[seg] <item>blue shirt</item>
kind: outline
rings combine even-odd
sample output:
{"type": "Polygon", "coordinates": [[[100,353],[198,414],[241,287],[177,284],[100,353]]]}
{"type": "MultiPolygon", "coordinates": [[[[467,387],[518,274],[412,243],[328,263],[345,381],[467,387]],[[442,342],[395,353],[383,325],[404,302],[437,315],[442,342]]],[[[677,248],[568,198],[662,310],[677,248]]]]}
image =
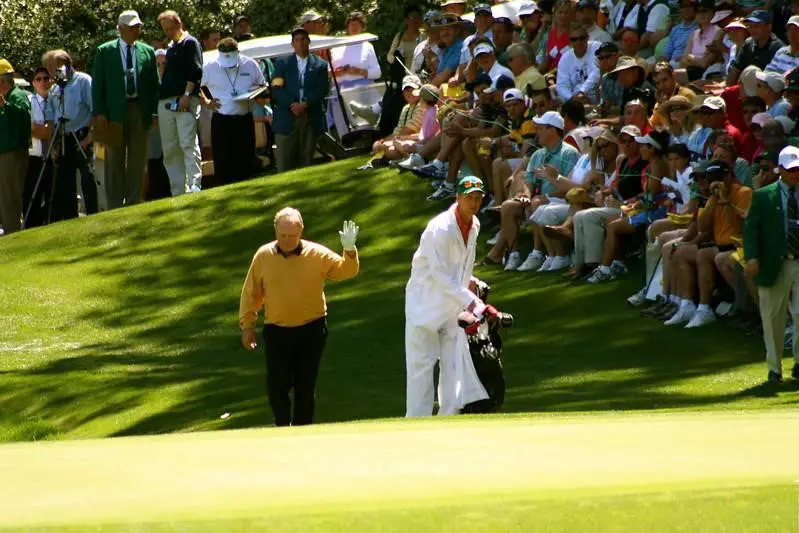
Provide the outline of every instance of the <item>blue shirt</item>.
{"type": "Polygon", "coordinates": [[[695,21],[687,24],[684,20],[683,22],[674,26],[669,35],[669,39],[664,50],[664,55],[669,61],[681,57],[684,52],[688,40],[691,34],[694,30],[698,29],[699,25],[695,21]]]}
{"type": "Polygon", "coordinates": [[[768,114],[775,118],[781,116],[787,116],[791,109],[791,104],[784,98],[779,98],[773,105],[766,110],[768,114]]]}
{"type": "Polygon", "coordinates": [[[687,143],[687,146],[691,153],[691,161],[696,161],[704,158],[705,154],[705,146],[709,138],[713,131],[711,128],[705,127],[699,127],[691,133],[687,143]]]}
{"type": "Polygon", "coordinates": [[[456,71],[460,63],[460,57],[463,44],[463,40],[457,38],[450,47],[444,49],[440,56],[439,61],[438,72],[440,73],[446,70],[456,71]]]}
{"type": "Polygon", "coordinates": [[[69,80],[64,90],[63,111],[61,107],[61,87],[54,85],[48,98],[45,114],[46,120],[56,122],[62,117],[68,120],[65,126],[65,132],[76,132],[88,126],[92,118],[92,105],[91,76],[83,72],[73,71],[69,80]]]}

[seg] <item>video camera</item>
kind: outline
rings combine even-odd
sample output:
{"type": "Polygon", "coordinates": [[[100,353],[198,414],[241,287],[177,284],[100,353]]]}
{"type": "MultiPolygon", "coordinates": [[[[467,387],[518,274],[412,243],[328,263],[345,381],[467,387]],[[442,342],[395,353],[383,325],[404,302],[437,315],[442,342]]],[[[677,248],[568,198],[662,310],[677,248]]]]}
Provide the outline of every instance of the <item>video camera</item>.
{"type": "Polygon", "coordinates": [[[67,65],[62,65],[55,70],[54,77],[54,83],[58,86],[63,89],[67,85],[68,81],[69,73],[67,65]]]}

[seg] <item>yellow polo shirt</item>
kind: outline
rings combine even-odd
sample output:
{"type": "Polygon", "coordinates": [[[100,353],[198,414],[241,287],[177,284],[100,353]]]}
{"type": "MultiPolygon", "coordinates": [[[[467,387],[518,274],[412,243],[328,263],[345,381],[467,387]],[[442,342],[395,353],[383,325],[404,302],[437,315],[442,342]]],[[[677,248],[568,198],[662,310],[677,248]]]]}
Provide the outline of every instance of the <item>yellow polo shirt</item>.
{"type": "Polygon", "coordinates": [[[357,250],[345,252],[343,257],[321,245],[307,240],[302,240],[295,251],[285,255],[278,247],[276,240],[261,247],[254,256],[243,287],[240,302],[240,328],[245,329],[254,327],[261,307],[265,308],[265,323],[286,327],[297,327],[326,316],[326,303],[323,286],[327,280],[345,280],[355,277],[359,271],[359,260],[357,250]]]}

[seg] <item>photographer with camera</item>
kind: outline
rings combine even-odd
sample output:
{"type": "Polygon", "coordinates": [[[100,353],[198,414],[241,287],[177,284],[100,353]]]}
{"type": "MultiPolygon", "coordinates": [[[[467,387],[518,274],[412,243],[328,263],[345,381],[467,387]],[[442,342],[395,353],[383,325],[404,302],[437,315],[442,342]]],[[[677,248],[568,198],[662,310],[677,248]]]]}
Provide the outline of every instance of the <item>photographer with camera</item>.
{"type": "Polygon", "coordinates": [[[15,86],[13,66],[6,60],[0,58],[0,235],[15,232],[21,229],[23,188],[28,165],[28,149],[31,139],[31,108],[28,96],[15,86]]]}
{"type": "Polygon", "coordinates": [[[78,218],[76,173],[79,169],[82,177],[81,186],[87,215],[96,213],[98,208],[97,189],[91,169],[91,151],[92,135],[90,129],[92,118],[92,78],[88,74],[74,70],[70,54],[63,50],[52,50],[45,53],[44,57],[46,66],[54,82],[47,104],[45,116],[48,123],[58,130],[51,141],[53,145],[51,156],[56,164],[54,178],[52,186],[49,222],[78,218]]]}

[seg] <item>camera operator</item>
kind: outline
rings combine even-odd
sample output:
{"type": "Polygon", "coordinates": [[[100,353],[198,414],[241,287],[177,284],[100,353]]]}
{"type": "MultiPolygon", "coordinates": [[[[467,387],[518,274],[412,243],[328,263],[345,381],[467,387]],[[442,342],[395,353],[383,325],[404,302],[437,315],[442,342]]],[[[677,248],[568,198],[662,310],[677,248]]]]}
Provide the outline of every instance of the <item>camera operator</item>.
{"type": "Polygon", "coordinates": [[[92,120],[92,79],[88,74],[74,70],[70,54],[63,50],[52,50],[44,54],[46,66],[54,82],[47,104],[45,116],[51,127],[60,124],[59,134],[51,141],[56,143],[51,153],[56,163],[56,172],[51,195],[52,200],[50,222],[74,218],[78,216],[76,172],[81,171],[83,196],[87,214],[97,213],[97,190],[90,167],[90,149],[92,138],[89,127],[92,120]]]}
{"type": "Polygon", "coordinates": [[[14,232],[21,229],[22,208],[22,190],[28,166],[28,148],[31,138],[31,110],[29,98],[22,90],[16,88],[13,76],[14,70],[11,64],[5,59],[0,59],[0,235],[14,232]]]}
{"type": "Polygon", "coordinates": [[[26,228],[41,226],[47,222],[47,217],[52,179],[52,162],[46,158],[49,148],[49,143],[52,132],[46,121],[46,110],[51,88],[51,79],[50,74],[46,67],[39,67],[34,70],[32,82],[34,93],[30,96],[31,104],[31,125],[32,143],[29,152],[29,166],[23,194],[23,214],[26,218],[24,222],[26,228]]]}

